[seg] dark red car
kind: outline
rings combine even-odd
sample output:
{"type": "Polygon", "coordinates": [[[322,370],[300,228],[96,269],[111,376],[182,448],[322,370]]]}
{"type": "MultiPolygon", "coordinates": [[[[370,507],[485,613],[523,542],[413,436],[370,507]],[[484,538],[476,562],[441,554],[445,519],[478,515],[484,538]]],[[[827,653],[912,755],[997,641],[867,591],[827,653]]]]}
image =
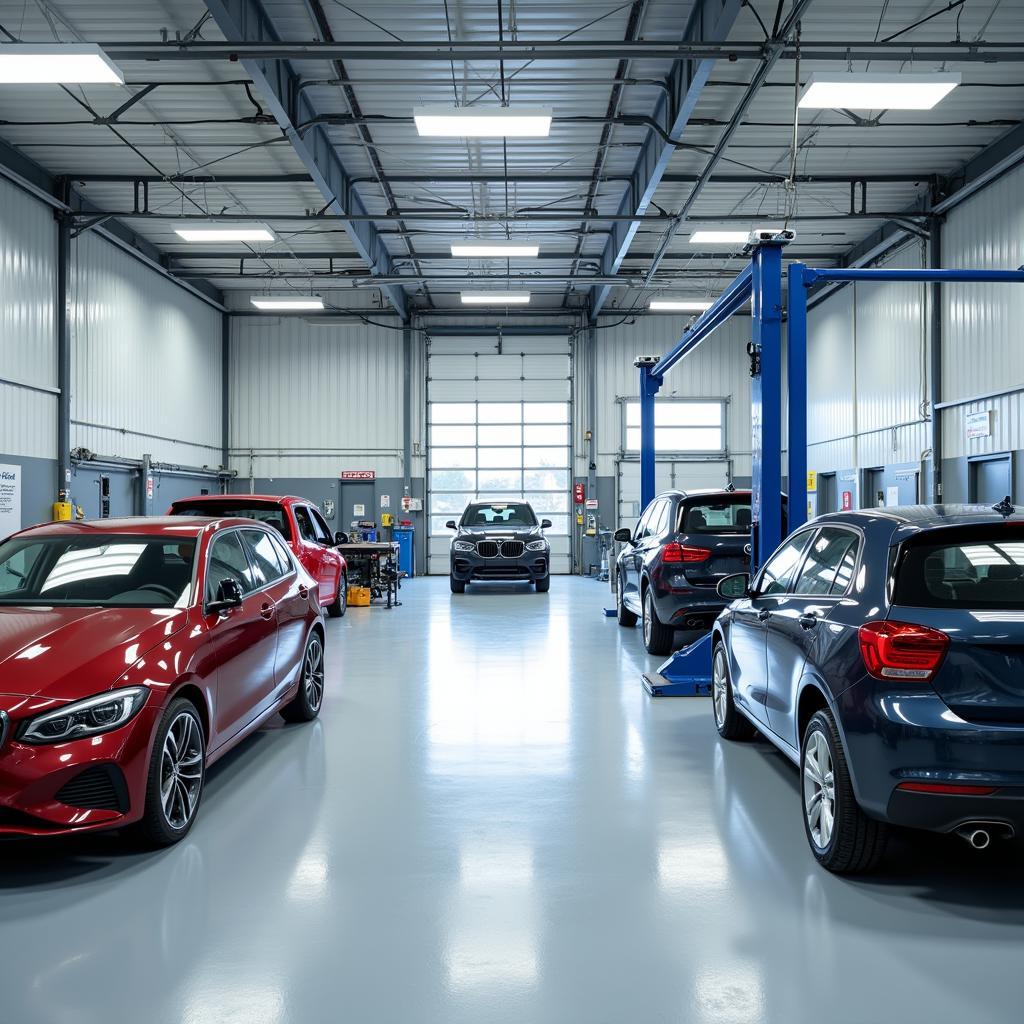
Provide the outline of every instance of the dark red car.
{"type": "Polygon", "coordinates": [[[50,835],[137,825],[151,843],[164,846],[183,838],[196,818],[207,767],[279,711],[288,721],[309,721],[318,715],[324,690],[324,622],[314,583],[274,529],[246,519],[214,520],[176,517],[47,524],[23,531],[0,543],[0,835],[50,835]]]}
{"type": "Polygon", "coordinates": [[[226,516],[250,518],[274,527],[282,536],[296,557],[319,585],[320,602],[331,616],[343,617],[347,607],[347,565],[343,556],[333,546],[335,541],[321,512],[313,502],[294,496],[246,495],[200,495],[173,502],[168,515],[226,516]]]}

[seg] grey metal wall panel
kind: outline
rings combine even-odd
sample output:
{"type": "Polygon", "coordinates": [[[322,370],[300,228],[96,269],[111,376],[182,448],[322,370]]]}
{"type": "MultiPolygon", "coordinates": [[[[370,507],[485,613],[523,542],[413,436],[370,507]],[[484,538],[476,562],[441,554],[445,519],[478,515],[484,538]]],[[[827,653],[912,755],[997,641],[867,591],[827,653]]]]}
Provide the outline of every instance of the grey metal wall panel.
{"type": "MultiPolygon", "coordinates": [[[[56,229],[51,210],[5,180],[0,180],[0,311],[0,379],[48,389],[56,387],[55,277],[56,229]]],[[[56,454],[56,396],[0,383],[0,446],[6,453],[49,459],[56,454]]]]}
{"type": "MultiPolygon", "coordinates": [[[[1024,318],[1024,286],[995,284],[962,284],[943,287],[943,313],[944,317],[942,402],[956,402],[1006,389],[1024,386],[1024,347],[1021,343],[1020,326],[1024,318]]],[[[1024,168],[1017,168],[950,212],[943,233],[943,262],[946,267],[1014,269],[1024,264],[1024,168]]],[[[943,411],[944,457],[949,459],[1024,448],[1024,397],[1019,393],[958,406],[943,411]],[[992,434],[984,438],[967,438],[965,419],[969,413],[991,410],[992,434]]]]}
{"type": "MultiPolygon", "coordinates": [[[[810,311],[808,319],[808,443],[812,451],[823,442],[855,434],[854,395],[854,288],[844,288],[810,311]]],[[[817,468],[809,461],[809,468],[817,468]]]]}
{"type": "Polygon", "coordinates": [[[221,392],[220,315],[213,309],[96,235],[86,233],[72,246],[70,292],[72,356],[72,446],[83,446],[99,454],[138,458],[149,452],[155,460],[190,465],[219,465],[221,446],[221,392]]]}
{"type": "MultiPolygon", "coordinates": [[[[944,287],[943,401],[958,400],[1006,386],[1024,384],[1024,347],[1020,343],[1020,325],[1024,317],[1024,288],[1018,285],[958,284],[944,287]]],[[[1024,204],[1020,201],[1024,187],[1024,168],[1016,169],[950,212],[943,233],[943,265],[953,268],[1015,269],[1024,263],[1024,204]]]]}
{"type": "MultiPolygon", "coordinates": [[[[811,311],[808,320],[808,469],[830,471],[852,466],[867,467],[918,462],[929,443],[926,407],[928,392],[928,291],[922,283],[858,283],[838,291],[811,311]]],[[[923,265],[923,251],[916,241],[900,249],[878,265],[919,270],[923,265]]]]}
{"type": "MultiPolygon", "coordinates": [[[[381,326],[317,323],[298,318],[235,318],[233,322],[230,384],[232,465],[243,477],[336,477],[342,469],[375,469],[379,476],[401,477],[403,437],[402,398],[403,374],[402,332],[381,326]]],[[[414,443],[422,438],[414,429],[414,443]]]]}

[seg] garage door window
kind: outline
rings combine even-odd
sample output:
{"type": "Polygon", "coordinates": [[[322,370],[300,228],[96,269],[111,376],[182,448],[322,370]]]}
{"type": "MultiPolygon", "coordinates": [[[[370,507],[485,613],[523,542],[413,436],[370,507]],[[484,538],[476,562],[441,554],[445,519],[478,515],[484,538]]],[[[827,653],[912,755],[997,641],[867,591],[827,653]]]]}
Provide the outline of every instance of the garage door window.
{"type": "MultiPolygon", "coordinates": [[[[725,403],[721,401],[668,400],[655,401],[655,448],[659,453],[702,454],[720,454],[725,452],[725,403]]],[[[640,404],[638,400],[631,399],[624,402],[624,450],[628,453],[640,452],[640,404]]]]}
{"type": "Polygon", "coordinates": [[[528,500],[539,517],[552,520],[551,535],[569,535],[570,444],[569,404],[558,402],[468,402],[430,404],[430,444],[429,453],[430,527],[432,535],[447,535],[446,521],[460,516],[468,503],[478,500],[528,500]]]}

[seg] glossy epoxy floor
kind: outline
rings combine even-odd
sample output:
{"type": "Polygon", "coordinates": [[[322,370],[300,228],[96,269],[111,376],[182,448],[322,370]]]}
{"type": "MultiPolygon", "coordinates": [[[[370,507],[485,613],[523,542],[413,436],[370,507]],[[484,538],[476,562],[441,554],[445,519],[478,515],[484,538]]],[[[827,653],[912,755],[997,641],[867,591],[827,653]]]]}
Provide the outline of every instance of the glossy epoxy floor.
{"type": "Polygon", "coordinates": [[[178,1024],[573,1024],[817,1022],[1006,1022],[1019,1020],[1024,952],[1024,850],[1009,845],[979,857],[958,841],[927,838],[897,848],[883,873],[869,880],[839,880],[818,870],[804,848],[795,772],[763,743],[740,747],[717,741],[707,700],[649,701],[638,676],[648,662],[637,636],[599,614],[608,592],[594,581],[559,578],[547,596],[522,588],[480,587],[453,598],[443,578],[408,583],[400,610],[356,609],[328,626],[328,695],[321,720],[312,726],[272,727],[257,735],[212,772],[200,821],[182,846],[155,855],[126,851],[113,836],[58,844],[0,845],[0,1021],[4,1024],[178,1024]]]}

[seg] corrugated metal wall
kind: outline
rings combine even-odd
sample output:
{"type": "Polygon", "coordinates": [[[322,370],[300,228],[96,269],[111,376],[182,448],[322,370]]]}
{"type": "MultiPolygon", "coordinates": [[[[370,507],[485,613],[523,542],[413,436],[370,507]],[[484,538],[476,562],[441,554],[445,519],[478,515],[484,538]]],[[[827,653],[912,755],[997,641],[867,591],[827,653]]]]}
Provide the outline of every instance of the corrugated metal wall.
{"type": "Polygon", "coordinates": [[[98,454],[137,458],[148,452],[158,461],[197,466],[221,464],[221,330],[220,313],[95,234],[86,233],[73,245],[70,284],[72,355],[72,447],[83,446],[98,454]]]}
{"type": "MultiPolygon", "coordinates": [[[[403,332],[380,326],[318,323],[296,318],[248,318],[233,319],[230,380],[232,467],[243,477],[337,477],[340,469],[374,469],[379,476],[402,477],[403,417],[403,332]]],[[[417,396],[422,387],[422,360],[414,358],[413,390],[416,424],[422,424],[422,403],[417,396]]],[[[422,429],[413,430],[413,444],[422,443],[422,429]]]]}
{"type": "Polygon", "coordinates": [[[0,382],[0,453],[50,459],[56,456],[56,395],[45,392],[56,387],[55,280],[56,230],[51,210],[0,178],[0,295],[0,377],[6,382],[0,382]]]}
{"type": "MultiPolygon", "coordinates": [[[[750,476],[751,425],[749,361],[745,351],[751,335],[751,323],[748,317],[737,317],[729,321],[712,337],[671,371],[660,394],[665,397],[730,398],[727,413],[727,440],[735,476],[750,476]]],[[[595,350],[598,462],[598,476],[615,476],[615,459],[621,449],[621,399],[638,397],[638,369],[632,364],[638,355],[663,353],[677,342],[691,317],[643,316],[631,324],[598,330],[595,335],[595,350]]],[[[599,326],[614,324],[616,317],[600,319],[599,326]]]]}
{"type": "MultiPolygon", "coordinates": [[[[844,287],[810,311],[808,322],[808,468],[820,471],[871,467],[919,461],[929,442],[925,412],[928,393],[928,296],[926,286],[918,282],[857,284],[844,287]]],[[[881,266],[917,269],[923,267],[921,245],[915,242],[896,251],[881,266]]]]}
{"type": "MultiPolygon", "coordinates": [[[[943,412],[943,451],[946,459],[1024,449],[1024,345],[1021,341],[1021,325],[1024,320],[1024,289],[1020,285],[966,284],[943,287],[944,345],[941,401],[964,403],[943,412]],[[967,439],[965,418],[969,413],[991,410],[991,437],[967,439]],[[970,402],[964,400],[1012,389],[1016,392],[970,402]]],[[[1014,269],[1024,264],[1024,168],[1017,168],[949,213],[943,235],[943,260],[946,267],[1014,269]]]]}

